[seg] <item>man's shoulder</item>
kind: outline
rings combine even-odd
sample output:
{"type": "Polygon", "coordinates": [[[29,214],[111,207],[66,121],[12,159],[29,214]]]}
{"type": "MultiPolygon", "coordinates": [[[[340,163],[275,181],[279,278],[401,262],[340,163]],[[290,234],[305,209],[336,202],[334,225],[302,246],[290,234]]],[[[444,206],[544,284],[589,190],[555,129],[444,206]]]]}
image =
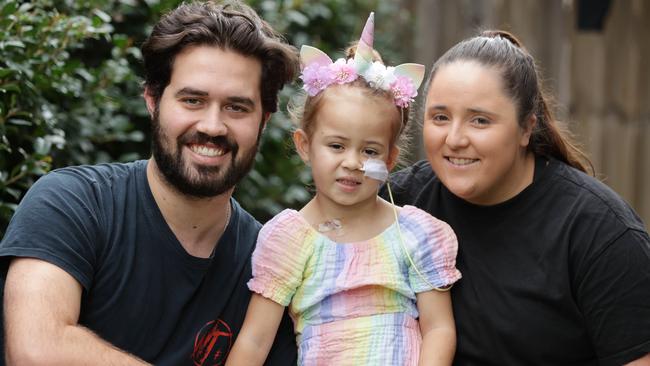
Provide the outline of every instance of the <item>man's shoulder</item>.
{"type": "Polygon", "coordinates": [[[55,169],[41,178],[45,181],[75,181],[84,182],[92,184],[95,183],[111,184],[115,181],[132,177],[145,170],[147,161],[145,160],[140,160],[128,163],[107,163],[92,165],[85,165],[71,166],[55,169]]]}
{"type": "Polygon", "coordinates": [[[262,224],[246,210],[243,208],[235,198],[231,198],[231,204],[233,211],[233,216],[237,221],[239,225],[243,225],[247,228],[254,228],[258,231],[262,226],[262,224]]]}
{"type": "Polygon", "coordinates": [[[260,222],[253,217],[250,213],[240,206],[240,204],[233,198],[231,198],[232,216],[232,222],[228,225],[233,225],[232,231],[228,228],[227,233],[234,236],[237,241],[240,248],[247,247],[250,252],[253,249],[260,230],[262,226],[260,222]]]}

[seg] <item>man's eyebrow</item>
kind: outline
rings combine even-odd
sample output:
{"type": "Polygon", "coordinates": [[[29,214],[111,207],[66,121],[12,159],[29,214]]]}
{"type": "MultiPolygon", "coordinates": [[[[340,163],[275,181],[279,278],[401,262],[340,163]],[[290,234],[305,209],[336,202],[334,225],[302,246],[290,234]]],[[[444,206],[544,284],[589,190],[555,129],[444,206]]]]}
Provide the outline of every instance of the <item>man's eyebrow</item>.
{"type": "Polygon", "coordinates": [[[209,94],[208,92],[188,87],[186,87],[181,89],[175,93],[175,97],[190,96],[208,96],[209,94]]]}
{"type": "Polygon", "coordinates": [[[250,98],[247,97],[233,96],[232,97],[228,97],[227,100],[232,103],[237,103],[246,105],[250,107],[254,107],[255,105],[254,101],[250,98]]]}

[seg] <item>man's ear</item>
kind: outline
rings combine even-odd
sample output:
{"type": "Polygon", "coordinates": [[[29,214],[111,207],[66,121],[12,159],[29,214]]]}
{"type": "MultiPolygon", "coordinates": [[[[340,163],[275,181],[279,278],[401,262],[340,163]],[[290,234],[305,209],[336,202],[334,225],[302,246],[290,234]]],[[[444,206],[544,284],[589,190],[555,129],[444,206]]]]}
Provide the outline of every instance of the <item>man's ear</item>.
{"type": "Polygon", "coordinates": [[[522,147],[526,147],[530,144],[530,139],[537,123],[537,117],[533,114],[527,120],[522,132],[523,132],[521,137],[520,144],[522,147]]]}
{"type": "Polygon", "coordinates": [[[153,118],[155,111],[156,107],[156,103],[155,99],[152,94],[151,91],[150,87],[146,86],[144,90],[143,96],[145,100],[147,109],[151,117],[153,118]]]}
{"type": "Polygon", "coordinates": [[[395,146],[391,148],[391,149],[387,163],[387,165],[389,172],[394,168],[398,161],[398,158],[400,150],[399,147],[395,146]]]}
{"type": "Polygon", "coordinates": [[[297,129],[292,136],[296,149],[299,155],[305,164],[309,165],[309,150],[310,146],[308,137],[304,130],[300,129],[297,129]]]}
{"type": "Polygon", "coordinates": [[[269,112],[265,112],[263,113],[262,126],[262,131],[265,129],[268,124],[269,121],[272,115],[273,114],[269,112]]]}

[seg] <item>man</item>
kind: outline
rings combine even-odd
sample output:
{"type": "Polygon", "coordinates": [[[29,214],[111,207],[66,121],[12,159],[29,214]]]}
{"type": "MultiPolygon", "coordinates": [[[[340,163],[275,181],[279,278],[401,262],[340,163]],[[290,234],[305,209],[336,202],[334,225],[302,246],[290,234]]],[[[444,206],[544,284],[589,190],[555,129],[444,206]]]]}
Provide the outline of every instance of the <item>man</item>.
{"type": "MultiPolygon", "coordinates": [[[[6,361],[15,364],[218,365],[224,361],[243,321],[250,294],[245,285],[250,276],[250,257],[260,225],[231,198],[234,185],[251,169],[263,127],[277,107],[277,95],[282,86],[293,79],[298,69],[298,55],[253,10],[242,4],[195,3],[182,5],[159,20],[142,48],[145,68],[145,102],[152,117],[153,157],[146,161],[59,169],[40,179],[23,199],[0,246],[4,275],[4,316],[6,361]]],[[[289,322],[283,322],[268,363],[278,365],[295,364],[295,343],[289,322]]]]}

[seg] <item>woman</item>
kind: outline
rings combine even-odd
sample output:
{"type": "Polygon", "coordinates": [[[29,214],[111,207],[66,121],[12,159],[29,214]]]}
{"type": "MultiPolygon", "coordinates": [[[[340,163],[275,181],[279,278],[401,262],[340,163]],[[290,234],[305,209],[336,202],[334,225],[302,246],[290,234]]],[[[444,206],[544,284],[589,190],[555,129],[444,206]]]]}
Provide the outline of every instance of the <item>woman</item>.
{"type": "Polygon", "coordinates": [[[586,156],[576,148],[554,118],[543,95],[533,58],[515,37],[503,31],[489,31],[455,45],[435,63],[428,79],[423,130],[427,159],[393,175],[391,185],[397,204],[412,204],[449,223],[458,236],[459,248],[457,265],[464,278],[451,290],[458,336],[455,364],[536,365],[581,365],[650,364],[650,238],[641,220],[625,202],[611,190],[588,174],[593,170],[586,156]]]}

